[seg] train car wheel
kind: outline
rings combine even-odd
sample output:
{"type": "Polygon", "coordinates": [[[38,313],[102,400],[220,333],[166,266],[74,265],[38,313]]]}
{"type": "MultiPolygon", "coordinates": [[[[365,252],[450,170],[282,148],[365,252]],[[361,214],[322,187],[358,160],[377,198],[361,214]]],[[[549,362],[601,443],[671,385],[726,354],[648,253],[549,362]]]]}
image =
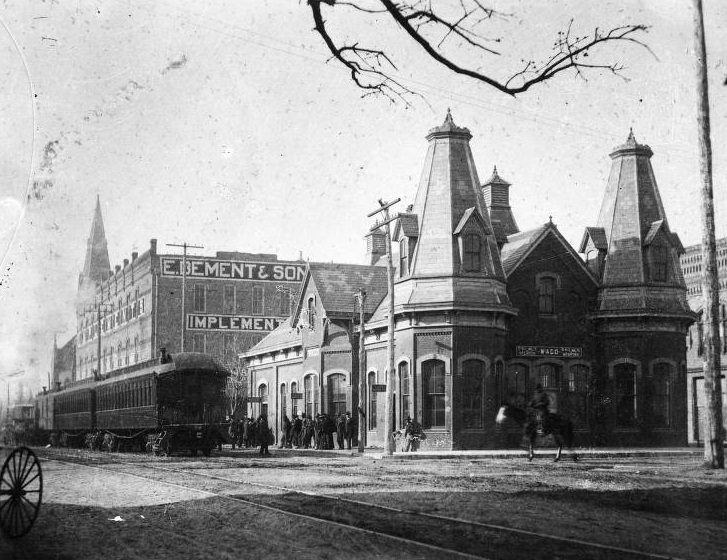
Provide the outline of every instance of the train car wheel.
{"type": "Polygon", "coordinates": [[[20,447],[12,452],[5,462],[0,473],[0,529],[8,538],[19,538],[28,532],[37,518],[42,498],[42,472],[40,463],[34,453],[26,447],[20,447]]]}

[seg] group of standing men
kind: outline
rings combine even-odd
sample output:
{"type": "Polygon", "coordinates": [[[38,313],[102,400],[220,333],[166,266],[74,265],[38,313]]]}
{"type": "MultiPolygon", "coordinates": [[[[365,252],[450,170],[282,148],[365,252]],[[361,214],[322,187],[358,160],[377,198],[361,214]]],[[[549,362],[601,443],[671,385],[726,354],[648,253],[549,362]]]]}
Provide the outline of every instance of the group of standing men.
{"type": "Polygon", "coordinates": [[[352,445],[357,445],[357,422],[350,412],[339,413],[333,418],[326,413],[318,414],[314,418],[304,413],[299,414],[291,421],[286,414],[283,419],[279,447],[296,448],[335,449],[334,438],[339,449],[352,449],[352,445]]]}

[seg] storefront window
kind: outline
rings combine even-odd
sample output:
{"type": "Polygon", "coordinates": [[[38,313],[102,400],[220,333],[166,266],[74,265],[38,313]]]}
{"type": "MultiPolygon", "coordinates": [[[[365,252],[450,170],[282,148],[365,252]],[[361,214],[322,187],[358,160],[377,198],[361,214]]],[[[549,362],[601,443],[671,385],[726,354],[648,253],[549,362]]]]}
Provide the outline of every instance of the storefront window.
{"type": "Polygon", "coordinates": [[[445,418],[445,366],[444,361],[433,359],[423,362],[422,367],[423,401],[423,423],[425,427],[445,427],[446,423],[445,418]]]}

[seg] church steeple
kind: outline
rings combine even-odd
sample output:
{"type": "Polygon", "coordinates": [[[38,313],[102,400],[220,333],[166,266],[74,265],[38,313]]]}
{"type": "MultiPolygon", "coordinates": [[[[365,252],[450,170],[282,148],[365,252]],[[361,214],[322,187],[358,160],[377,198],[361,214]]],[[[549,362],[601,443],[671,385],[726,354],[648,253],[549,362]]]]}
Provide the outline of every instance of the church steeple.
{"type": "Polygon", "coordinates": [[[108,274],[110,267],[110,263],[101,210],[99,194],[97,195],[96,206],[89,236],[87,242],[87,247],[83,270],[80,275],[79,284],[84,284],[95,285],[95,283],[103,281],[108,274]]]}

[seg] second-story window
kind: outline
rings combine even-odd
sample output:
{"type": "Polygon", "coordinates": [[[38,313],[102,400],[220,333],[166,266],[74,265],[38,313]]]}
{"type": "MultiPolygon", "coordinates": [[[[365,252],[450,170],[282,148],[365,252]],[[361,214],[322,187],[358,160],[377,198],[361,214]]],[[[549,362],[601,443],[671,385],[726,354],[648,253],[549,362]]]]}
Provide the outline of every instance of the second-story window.
{"type": "Polygon", "coordinates": [[[481,269],[480,253],[481,255],[481,240],[479,235],[475,234],[467,234],[464,239],[464,247],[463,264],[465,272],[479,272],[481,269]]]}
{"type": "Polygon", "coordinates": [[[194,301],[193,303],[195,312],[206,312],[206,289],[205,285],[201,284],[194,284],[194,301]]]}
{"type": "Polygon", "coordinates": [[[235,310],[235,285],[225,285],[223,289],[223,314],[234,314],[235,310]]]}
{"type": "Polygon", "coordinates": [[[539,308],[539,313],[546,313],[550,314],[554,313],[555,288],[556,282],[554,278],[550,277],[543,277],[539,279],[538,286],[539,308]]]}
{"type": "Polygon", "coordinates": [[[261,286],[253,286],[252,303],[252,309],[253,315],[260,315],[264,314],[264,288],[261,286]]]}

